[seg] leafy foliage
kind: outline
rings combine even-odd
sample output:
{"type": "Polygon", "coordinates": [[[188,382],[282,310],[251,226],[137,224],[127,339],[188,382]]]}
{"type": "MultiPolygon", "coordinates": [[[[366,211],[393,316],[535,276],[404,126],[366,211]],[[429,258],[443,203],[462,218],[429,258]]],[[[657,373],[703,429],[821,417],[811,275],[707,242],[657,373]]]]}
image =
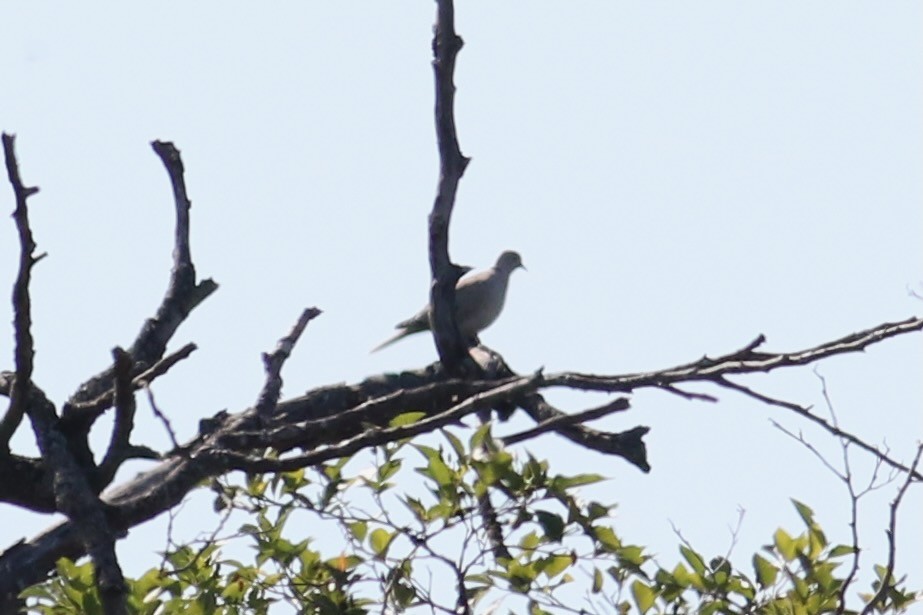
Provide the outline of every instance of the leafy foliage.
{"type": "MultiPolygon", "coordinates": [[[[852,547],[830,544],[808,505],[793,502],[805,526],[797,535],[780,528],[743,571],[723,557],[709,558],[686,543],[678,547],[681,561],[670,567],[661,566],[643,547],[624,540],[610,523],[613,505],[579,499],[578,488],[604,480],[597,474],[565,476],[552,473],[547,462],[528,456],[521,461],[494,443],[488,424],[476,430],[466,443],[450,431],[443,431],[444,443],[401,442],[378,449],[373,464],[361,472],[346,473],[351,457],[311,470],[249,477],[236,485],[226,480],[212,483],[217,511],[246,511],[247,520],[235,535],[255,549],[252,563],[223,558],[215,535],[198,545],[182,545],[163,555],[162,564],[129,583],[131,613],[263,613],[290,605],[295,612],[356,615],[387,610],[401,613],[424,605],[427,611],[466,608],[479,612],[488,599],[527,606],[510,612],[649,613],[762,613],[773,615],[828,613],[843,608],[849,589],[838,569],[857,555],[852,547]],[[344,546],[340,553],[322,553],[313,539],[334,526],[344,546]],[[502,545],[490,540],[499,530],[504,538],[502,545]],[[304,528],[319,528],[312,536],[304,537],[304,528]]],[[[49,614],[102,613],[90,565],[60,560],[54,579],[25,590],[35,612],[49,614]]],[[[888,587],[873,612],[902,612],[919,597],[879,566],[877,584],[860,597],[867,605],[883,584],[888,587]]],[[[395,420],[414,421],[412,413],[395,420]]]]}

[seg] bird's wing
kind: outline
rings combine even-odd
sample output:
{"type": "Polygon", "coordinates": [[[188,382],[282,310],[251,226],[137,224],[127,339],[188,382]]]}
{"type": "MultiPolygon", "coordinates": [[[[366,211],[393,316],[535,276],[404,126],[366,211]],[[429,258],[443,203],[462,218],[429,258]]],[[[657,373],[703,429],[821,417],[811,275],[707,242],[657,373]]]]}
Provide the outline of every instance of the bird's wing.
{"type": "Polygon", "coordinates": [[[495,321],[503,307],[508,276],[494,269],[489,269],[463,280],[456,289],[457,320],[463,336],[474,336],[495,321]]]}

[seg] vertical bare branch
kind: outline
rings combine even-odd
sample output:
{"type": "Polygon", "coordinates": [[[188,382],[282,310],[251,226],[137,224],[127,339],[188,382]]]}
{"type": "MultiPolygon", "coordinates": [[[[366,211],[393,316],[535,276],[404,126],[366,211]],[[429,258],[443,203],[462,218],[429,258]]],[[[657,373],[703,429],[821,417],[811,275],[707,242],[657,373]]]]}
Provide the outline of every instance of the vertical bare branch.
{"type": "Polygon", "coordinates": [[[9,441],[20,424],[25,412],[32,386],[31,378],[33,370],[34,342],[31,332],[31,301],[29,291],[32,267],[41,257],[34,257],[34,251],[36,247],[28,219],[27,199],[39,191],[38,187],[25,187],[21,179],[15,154],[15,136],[3,133],[2,139],[8,177],[13,187],[16,201],[16,206],[13,216],[20,240],[20,255],[18,272],[13,291],[16,375],[12,387],[10,397],[11,401],[7,412],[0,423],[0,453],[9,453],[9,441]]]}
{"type": "Polygon", "coordinates": [[[861,614],[866,615],[885,605],[885,601],[888,595],[898,583],[894,578],[897,550],[896,542],[897,522],[897,515],[903,498],[911,484],[915,482],[914,475],[923,455],[923,444],[919,444],[916,453],[910,466],[911,470],[907,474],[906,478],[899,489],[895,498],[890,505],[889,525],[886,532],[888,543],[888,560],[880,580],[880,586],[877,592],[863,609],[861,614]]]}
{"type": "Polygon", "coordinates": [[[100,489],[111,482],[118,468],[127,457],[130,451],[130,439],[136,407],[132,383],[131,372],[134,363],[131,356],[120,347],[115,347],[112,352],[114,360],[115,419],[109,447],[98,469],[98,485],[100,489]]]}
{"type": "Polygon", "coordinates": [[[440,159],[440,174],[436,198],[429,219],[429,255],[433,281],[431,291],[431,326],[440,360],[451,374],[461,370],[466,352],[465,342],[461,337],[455,317],[455,285],[464,270],[451,262],[448,251],[449,227],[458,184],[470,159],[461,154],[457,138],[454,115],[454,100],[455,88],[453,79],[456,57],[464,42],[454,31],[454,8],[452,0],[437,0],[437,17],[433,41],[435,89],[435,118],[437,142],[440,159]]]}

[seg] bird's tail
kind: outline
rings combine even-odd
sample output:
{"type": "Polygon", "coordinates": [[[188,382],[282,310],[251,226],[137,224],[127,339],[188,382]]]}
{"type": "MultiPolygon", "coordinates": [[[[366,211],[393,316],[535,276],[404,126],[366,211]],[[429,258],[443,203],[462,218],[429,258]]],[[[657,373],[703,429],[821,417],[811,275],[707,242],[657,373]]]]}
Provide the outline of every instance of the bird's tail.
{"type": "Polygon", "coordinates": [[[376,346],[372,350],[371,348],[370,354],[378,351],[386,347],[391,345],[409,335],[414,332],[406,329],[402,329],[392,336],[376,346]]]}

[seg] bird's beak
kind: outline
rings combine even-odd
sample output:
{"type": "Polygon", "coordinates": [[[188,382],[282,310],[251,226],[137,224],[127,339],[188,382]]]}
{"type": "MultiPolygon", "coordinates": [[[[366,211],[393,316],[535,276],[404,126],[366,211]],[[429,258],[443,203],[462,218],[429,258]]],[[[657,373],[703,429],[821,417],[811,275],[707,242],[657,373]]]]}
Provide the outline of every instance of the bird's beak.
{"type": "Polygon", "coordinates": [[[523,269],[524,271],[528,271],[528,270],[525,266],[525,265],[520,263],[519,267],[523,269]]]}

